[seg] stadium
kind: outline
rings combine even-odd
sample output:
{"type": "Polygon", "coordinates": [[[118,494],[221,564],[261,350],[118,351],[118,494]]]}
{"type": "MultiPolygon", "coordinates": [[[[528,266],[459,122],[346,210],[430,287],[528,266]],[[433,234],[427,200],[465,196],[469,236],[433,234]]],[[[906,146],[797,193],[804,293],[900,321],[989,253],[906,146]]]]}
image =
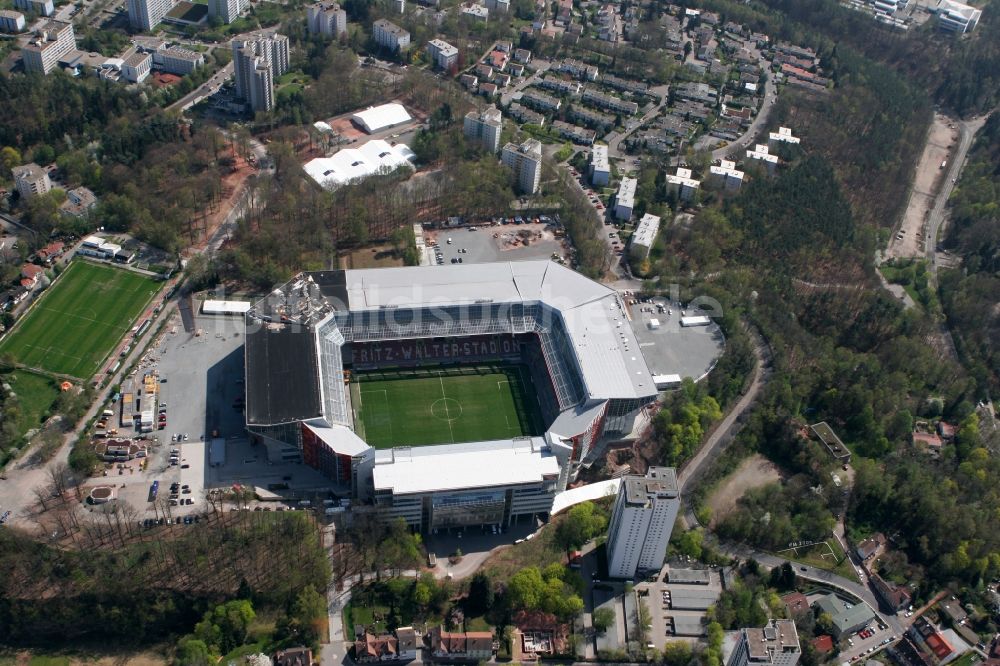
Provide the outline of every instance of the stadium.
{"type": "Polygon", "coordinates": [[[356,502],[376,505],[421,531],[477,524],[508,524],[550,512],[553,497],[585,466],[596,460],[608,442],[632,439],[648,421],[648,407],[658,394],[618,293],[550,260],[521,262],[313,272],[299,274],[253,305],[246,315],[246,422],[253,439],[266,445],[270,460],[302,460],[346,488],[356,502]]]}

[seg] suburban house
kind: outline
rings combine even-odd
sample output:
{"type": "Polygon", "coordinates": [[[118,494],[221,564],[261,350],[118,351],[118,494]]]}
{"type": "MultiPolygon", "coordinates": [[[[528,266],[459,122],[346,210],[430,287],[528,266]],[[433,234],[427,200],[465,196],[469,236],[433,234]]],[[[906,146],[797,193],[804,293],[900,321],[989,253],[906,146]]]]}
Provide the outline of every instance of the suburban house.
{"type": "Polygon", "coordinates": [[[493,655],[492,648],[493,638],[492,632],[447,632],[439,625],[428,632],[428,640],[431,653],[435,659],[444,659],[464,661],[482,661],[491,659],[493,655]]]}

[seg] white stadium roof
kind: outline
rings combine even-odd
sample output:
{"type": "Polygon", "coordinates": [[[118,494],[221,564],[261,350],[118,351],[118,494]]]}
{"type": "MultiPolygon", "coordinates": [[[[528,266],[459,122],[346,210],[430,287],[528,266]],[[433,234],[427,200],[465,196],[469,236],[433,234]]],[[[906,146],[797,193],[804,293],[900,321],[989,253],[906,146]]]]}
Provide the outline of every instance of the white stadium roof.
{"type": "Polygon", "coordinates": [[[250,309],[252,304],[247,301],[231,301],[207,300],[203,302],[202,309],[205,314],[244,314],[250,309]]]}
{"type": "Polygon", "coordinates": [[[401,104],[395,103],[390,103],[367,109],[352,115],[351,120],[357,124],[368,133],[372,133],[411,121],[411,116],[401,104]]]}
{"type": "Polygon", "coordinates": [[[484,489],[519,484],[538,483],[546,477],[558,477],[559,463],[555,455],[545,446],[543,438],[536,438],[519,440],[504,440],[377,451],[373,475],[375,491],[392,489],[394,495],[416,494],[443,491],[484,489]]]}
{"type": "Polygon", "coordinates": [[[412,166],[411,162],[416,156],[406,144],[391,145],[383,140],[372,140],[356,148],[342,150],[331,157],[313,159],[304,165],[305,172],[324,188],[332,188],[376,174],[383,170],[392,170],[401,166],[412,166]]]}

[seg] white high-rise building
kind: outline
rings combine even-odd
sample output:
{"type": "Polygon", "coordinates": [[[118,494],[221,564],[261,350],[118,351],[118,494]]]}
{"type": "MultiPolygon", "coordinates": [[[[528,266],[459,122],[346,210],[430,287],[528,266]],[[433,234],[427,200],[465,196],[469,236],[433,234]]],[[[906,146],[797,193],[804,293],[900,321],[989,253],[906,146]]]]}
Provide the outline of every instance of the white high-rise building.
{"type": "Polygon", "coordinates": [[[271,111],[274,107],[274,80],[289,70],[289,42],[286,36],[276,34],[272,37],[263,37],[253,40],[241,41],[237,40],[232,43],[236,93],[238,97],[249,103],[250,107],[253,111],[271,111]]]}
{"type": "Polygon", "coordinates": [[[379,19],[374,22],[373,27],[373,37],[376,43],[382,47],[393,52],[399,51],[407,48],[410,43],[410,33],[404,29],[393,23],[384,19],[379,19]]]}
{"type": "Polygon", "coordinates": [[[610,180],[610,166],[608,149],[608,145],[599,144],[595,144],[592,149],[590,168],[591,183],[596,187],[607,186],[610,180]]]}
{"type": "Polygon", "coordinates": [[[627,476],[623,478],[610,520],[607,543],[608,572],[611,577],[631,579],[635,577],[637,572],[656,571],[662,566],[674,523],[680,509],[680,497],[675,468],[651,467],[645,476],[627,476]]]}
{"type": "Polygon", "coordinates": [[[173,7],[173,0],[128,0],[128,13],[130,25],[137,30],[148,31],[156,27],[173,7]]]}
{"type": "Polygon", "coordinates": [[[60,58],[77,47],[72,23],[53,20],[48,20],[39,28],[22,49],[22,58],[25,71],[38,73],[47,74],[57,67],[60,58]]]}
{"type": "Polygon", "coordinates": [[[247,0],[208,0],[208,13],[210,18],[219,18],[225,24],[230,24],[239,17],[247,6],[247,0]]]}
{"type": "Polygon", "coordinates": [[[22,199],[26,200],[32,197],[45,194],[50,191],[52,187],[48,172],[35,163],[29,163],[29,164],[13,167],[12,172],[15,181],[15,185],[22,199]]]}
{"type": "Polygon", "coordinates": [[[489,107],[480,112],[472,111],[465,116],[463,127],[464,135],[468,140],[479,143],[482,147],[493,154],[497,153],[500,147],[500,141],[502,130],[502,115],[499,109],[489,107]]]}
{"type": "Polygon", "coordinates": [[[785,619],[772,620],[763,628],[746,628],[741,630],[735,647],[726,666],[796,666],[801,655],[801,650],[794,621],[785,619]]]}
{"type": "Polygon", "coordinates": [[[512,169],[515,174],[519,191],[526,194],[536,194],[540,184],[542,151],[540,142],[535,139],[529,139],[519,146],[510,142],[503,147],[501,160],[504,165],[512,169]]]}
{"type": "Polygon", "coordinates": [[[632,218],[633,209],[635,205],[635,196],[638,182],[636,178],[623,177],[620,182],[618,191],[616,195],[614,213],[616,219],[624,221],[628,221],[632,218]]]}
{"type": "Polygon", "coordinates": [[[453,66],[457,65],[458,57],[459,53],[456,47],[440,39],[435,39],[428,42],[427,47],[427,51],[428,55],[435,67],[447,72],[450,71],[453,66]]]}
{"type": "Polygon", "coordinates": [[[307,21],[308,29],[311,34],[320,34],[330,37],[337,38],[347,33],[347,17],[346,12],[337,2],[318,2],[307,7],[307,21]]]}

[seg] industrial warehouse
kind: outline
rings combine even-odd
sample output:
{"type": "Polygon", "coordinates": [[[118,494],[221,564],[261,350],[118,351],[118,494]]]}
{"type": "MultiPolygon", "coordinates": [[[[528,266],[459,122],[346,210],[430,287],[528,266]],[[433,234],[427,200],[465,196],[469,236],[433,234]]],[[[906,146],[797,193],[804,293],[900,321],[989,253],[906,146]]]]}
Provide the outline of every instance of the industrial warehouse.
{"type": "Polygon", "coordinates": [[[632,439],[648,421],[648,407],[658,394],[618,293],[549,260],[509,263],[333,271],[301,273],[255,304],[245,316],[246,420],[250,435],[266,446],[270,460],[301,459],[347,489],[356,502],[373,503],[422,531],[476,524],[508,524],[549,513],[554,495],[599,456],[608,442],[632,439]]]}

